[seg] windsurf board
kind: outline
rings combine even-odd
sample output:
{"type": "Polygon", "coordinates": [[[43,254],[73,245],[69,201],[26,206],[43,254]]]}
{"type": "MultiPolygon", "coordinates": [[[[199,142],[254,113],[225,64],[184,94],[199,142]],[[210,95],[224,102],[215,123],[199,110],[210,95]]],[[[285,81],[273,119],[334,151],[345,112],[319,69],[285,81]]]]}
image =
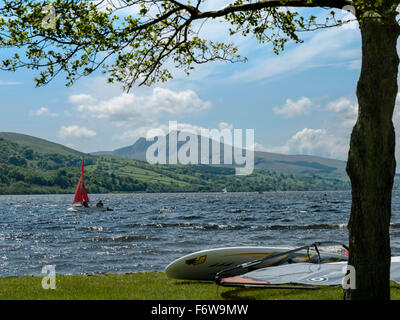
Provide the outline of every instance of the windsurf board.
{"type": "MultiPolygon", "coordinates": [[[[195,252],[184,256],[175,260],[168,265],[165,270],[167,276],[175,279],[194,280],[214,280],[217,273],[226,269],[259,259],[265,259],[262,264],[258,265],[257,268],[261,268],[285,264],[307,262],[315,263],[319,262],[323,263],[330,262],[347,261],[347,256],[335,253],[320,253],[320,262],[316,250],[303,250],[290,253],[286,252],[295,248],[279,247],[255,247],[249,246],[247,247],[230,247],[209,249],[195,252]],[[272,258],[268,259],[269,255],[272,258]]],[[[245,269],[235,271],[232,275],[243,274],[251,270],[245,269]]]]}

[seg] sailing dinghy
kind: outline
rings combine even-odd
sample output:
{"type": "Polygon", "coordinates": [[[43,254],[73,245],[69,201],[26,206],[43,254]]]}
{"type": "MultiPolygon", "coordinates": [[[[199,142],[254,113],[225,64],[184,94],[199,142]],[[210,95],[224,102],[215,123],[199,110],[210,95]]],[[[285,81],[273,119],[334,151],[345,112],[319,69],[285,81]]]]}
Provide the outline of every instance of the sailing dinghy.
{"type": "Polygon", "coordinates": [[[86,212],[95,211],[113,211],[113,210],[107,207],[101,206],[89,206],[90,200],[87,194],[87,192],[85,186],[83,176],[84,178],[84,159],[82,159],[81,175],[77,186],[72,206],[69,210],[76,211],[82,211],[86,212]]]}

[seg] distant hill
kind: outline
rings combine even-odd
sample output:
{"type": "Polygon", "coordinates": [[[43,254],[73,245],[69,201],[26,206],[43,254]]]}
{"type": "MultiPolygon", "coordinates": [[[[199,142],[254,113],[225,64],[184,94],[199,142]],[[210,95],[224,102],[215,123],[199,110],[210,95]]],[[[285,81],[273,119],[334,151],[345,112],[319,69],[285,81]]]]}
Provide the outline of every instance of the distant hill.
{"type": "MultiPolygon", "coordinates": [[[[288,173],[328,173],[345,174],[346,161],[344,161],[308,155],[287,155],[274,153],[255,151],[254,156],[254,160],[255,168],[288,173]]],[[[106,151],[93,153],[93,155],[111,155],[143,161],[146,161],[146,151],[155,141],[148,141],[144,138],[139,138],[133,145],[117,149],[113,151],[106,151]]],[[[221,158],[221,164],[223,157],[224,144],[220,142],[221,158]]],[[[166,148],[167,152],[167,160],[169,155],[168,135],[166,148]]],[[[197,137],[199,147],[198,154],[200,154],[201,139],[197,137]]],[[[211,141],[209,147],[211,159],[212,150],[211,141]]],[[[186,142],[178,142],[178,148],[184,144],[186,142]]],[[[199,157],[198,163],[200,163],[200,159],[199,157]]]]}
{"type": "Polygon", "coordinates": [[[282,172],[301,173],[324,172],[328,173],[333,172],[343,174],[345,173],[346,163],[345,161],[314,156],[306,155],[287,155],[265,152],[261,152],[255,151],[255,168],[264,168],[270,170],[282,172]]]}
{"type": "Polygon", "coordinates": [[[117,149],[113,151],[107,151],[93,152],[92,155],[111,155],[118,156],[126,158],[133,159],[141,161],[146,161],[146,151],[149,146],[155,142],[151,141],[148,141],[147,142],[145,138],[139,138],[133,145],[117,149]]]}
{"type": "Polygon", "coordinates": [[[83,153],[53,142],[23,134],[6,132],[0,132],[0,163],[5,163],[17,165],[28,165],[33,168],[37,168],[45,170],[51,170],[66,166],[78,166],[83,156],[86,158],[88,163],[92,162],[94,158],[92,155],[86,154],[83,153]]]}
{"type": "Polygon", "coordinates": [[[258,153],[256,157],[256,168],[252,174],[247,176],[236,176],[233,166],[185,165],[177,164],[153,165],[133,158],[143,159],[149,142],[142,138],[132,146],[116,150],[104,155],[93,155],[85,154],[62,145],[23,134],[11,133],[0,133],[0,194],[64,193],[74,193],[79,177],[82,156],[85,156],[85,182],[89,193],[130,192],[219,192],[226,187],[229,192],[236,191],[317,190],[342,190],[350,188],[348,178],[343,173],[344,164],[340,161],[308,156],[288,156],[269,153],[258,153]]]}
{"type": "Polygon", "coordinates": [[[23,147],[32,149],[36,152],[42,154],[59,154],[67,156],[76,156],[81,157],[84,153],[77,151],[60,144],[55,143],[39,138],[23,134],[18,133],[6,132],[0,132],[0,138],[2,138],[15,143],[23,147]]]}

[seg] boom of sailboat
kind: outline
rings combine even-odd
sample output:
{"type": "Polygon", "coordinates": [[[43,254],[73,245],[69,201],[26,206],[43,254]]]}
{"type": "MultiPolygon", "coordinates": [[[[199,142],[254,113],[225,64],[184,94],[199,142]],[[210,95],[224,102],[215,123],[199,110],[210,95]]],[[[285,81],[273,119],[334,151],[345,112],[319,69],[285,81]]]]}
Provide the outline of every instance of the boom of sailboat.
{"type": "Polygon", "coordinates": [[[90,206],[90,200],[87,193],[85,186],[84,179],[84,157],[82,160],[81,173],[81,175],[76,189],[74,198],[72,206],[69,210],[76,211],[82,211],[86,212],[91,211],[112,211],[114,210],[104,206],[101,200],[98,202],[96,206],[90,206]]]}

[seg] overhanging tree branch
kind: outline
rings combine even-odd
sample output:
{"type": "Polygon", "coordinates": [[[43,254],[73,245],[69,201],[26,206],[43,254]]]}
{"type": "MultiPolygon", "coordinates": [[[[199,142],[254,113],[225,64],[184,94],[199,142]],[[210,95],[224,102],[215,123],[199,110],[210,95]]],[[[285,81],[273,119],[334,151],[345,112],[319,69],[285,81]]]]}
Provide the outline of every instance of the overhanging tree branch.
{"type": "Polygon", "coordinates": [[[262,0],[252,3],[248,3],[237,5],[230,5],[220,10],[204,12],[197,12],[196,18],[200,19],[207,18],[215,18],[225,16],[232,13],[239,12],[254,11],[263,9],[268,8],[289,7],[300,8],[308,8],[323,7],[341,9],[347,5],[351,5],[352,1],[338,0],[329,0],[325,1],[317,0],[312,1],[302,0],[275,1],[273,0],[262,0]]]}
{"type": "Polygon", "coordinates": [[[192,2],[180,0],[158,0],[78,1],[55,0],[51,2],[57,12],[57,21],[55,29],[43,29],[41,23],[45,15],[42,10],[46,2],[39,1],[4,0],[4,5],[0,12],[4,17],[0,22],[0,47],[13,48],[26,48],[24,58],[19,53],[2,61],[0,68],[7,70],[15,70],[21,67],[36,69],[44,69],[36,81],[38,86],[46,84],[60,71],[66,71],[69,85],[82,75],[87,75],[101,68],[107,75],[110,82],[122,82],[128,91],[136,82],[149,85],[157,81],[165,81],[173,76],[171,72],[163,66],[168,59],[187,72],[193,70],[193,65],[213,61],[244,61],[233,44],[217,43],[200,38],[194,27],[197,21],[222,18],[231,23],[234,28],[229,30],[231,34],[240,32],[244,35],[252,34],[261,42],[270,42],[276,54],[283,50],[286,42],[290,40],[300,42],[297,32],[335,26],[344,22],[333,19],[317,24],[314,17],[299,17],[293,8],[313,8],[321,7],[339,10],[353,2],[345,0],[259,0],[235,0],[229,5],[218,10],[201,11],[203,0],[192,2]],[[138,8],[136,13],[124,18],[117,15],[118,10],[134,6],[138,8]],[[292,8],[291,10],[279,10],[283,8],[292,8]]]}

